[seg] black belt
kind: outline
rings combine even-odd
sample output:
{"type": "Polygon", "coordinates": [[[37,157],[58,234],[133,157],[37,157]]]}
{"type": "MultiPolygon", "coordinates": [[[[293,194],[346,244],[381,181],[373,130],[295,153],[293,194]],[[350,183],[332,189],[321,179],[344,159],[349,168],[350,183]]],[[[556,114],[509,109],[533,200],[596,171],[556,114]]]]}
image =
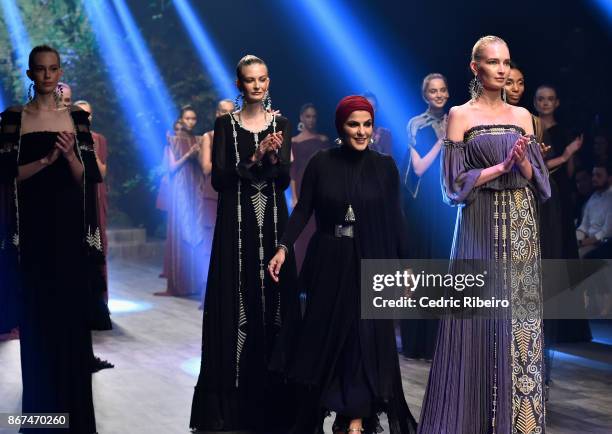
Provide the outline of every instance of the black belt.
{"type": "Polygon", "coordinates": [[[351,238],[355,237],[354,236],[354,225],[335,225],[334,230],[334,236],[338,238],[346,237],[351,238]]]}

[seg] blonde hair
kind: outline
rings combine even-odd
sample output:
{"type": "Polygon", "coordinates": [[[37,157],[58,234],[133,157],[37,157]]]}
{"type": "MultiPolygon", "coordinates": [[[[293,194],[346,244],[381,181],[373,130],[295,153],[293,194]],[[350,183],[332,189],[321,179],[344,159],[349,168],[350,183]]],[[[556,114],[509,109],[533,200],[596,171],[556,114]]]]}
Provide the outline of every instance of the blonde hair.
{"type": "Polygon", "coordinates": [[[480,38],[473,46],[471,60],[475,62],[479,62],[482,58],[482,52],[487,45],[495,43],[499,43],[503,44],[507,46],[507,43],[501,38],[497,36],[488,35],[480,38]]]}

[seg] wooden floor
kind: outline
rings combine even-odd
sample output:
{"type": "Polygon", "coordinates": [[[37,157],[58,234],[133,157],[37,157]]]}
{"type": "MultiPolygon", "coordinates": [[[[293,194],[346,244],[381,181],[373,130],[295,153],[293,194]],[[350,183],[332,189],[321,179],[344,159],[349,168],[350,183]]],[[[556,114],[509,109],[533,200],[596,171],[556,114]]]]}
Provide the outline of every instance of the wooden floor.
{"type": "MultiPolygon", "coordinates": [[[[113,362],[117,368],[99,372],[93,376],[94,396],[99,434],[187,434],[192,393],[197,377],[199,363],[202,313],[198,309],[199,301],[166,297],[154,297],[151,293],[165,289],[165,281],[158,278],[159,264],[118,261],[110,264],[111,290],[114,330],[95,334],[94,345],[96,354],[113,362]]],[[[553,363],[553,383],[547,408],[548,434],[612,433],[612,335],[606,342],[566,345],[556,351],[553,363]]],[[[18,341],[0,342],[0,412],[19,412],[21,391],[18,341]]],[[[425,362],[402,360],[401,365],[404,389],[411,412],[418,417],[430,366],[425,362]]],[[[326,432],[330,432],[331,420],[326,421],[326,432]]],[[[0,428],[0,433],[13,433],[17,432],[0,428]]],[[[386,421],[382,424],[387,433],[386,421]]]]}

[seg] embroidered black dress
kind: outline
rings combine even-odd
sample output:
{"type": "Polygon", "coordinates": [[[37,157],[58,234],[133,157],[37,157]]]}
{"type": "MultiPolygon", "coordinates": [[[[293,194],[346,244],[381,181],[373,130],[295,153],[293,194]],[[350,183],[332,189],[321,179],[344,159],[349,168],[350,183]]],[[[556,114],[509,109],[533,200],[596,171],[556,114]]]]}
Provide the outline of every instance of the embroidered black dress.
{"type": "Polygon", "coordinates": [[[100,275],[94,278],[92,274],[101,258],[101,242],[92,187],[102,180],[95,161],[87,113],[82,111],[73,111],[72,116],[77,132],[77,156],[82,161],[85,171],[83,183],[74,180],[67,161],[61,156],[52,164],[24,181],[15,182],[17,167],[43,158],[54,148],[57,132],[33,132],[20,136],[21,111],[5,111],[2,115],[2,124],[0,169],[3,187],[17,194],[17,207],[11,209],[17,218],[12,220],[5,216],[9,224],[4,228],[3,257],[18,255],[19,288],[17,287],[23,388],[22,413],[70,413],[70,430],[25,429],[21,432],[47,432],[92,433],[96,431],[92,394],[90,363],[91,345],[92,307],[100,289],[100,275]]]}
{"type": "Polygon", "coordinates": [[[293,349],[286,351],[282,360],[275,360],[274,368],[283,370],[289,378],[307,387],[299,394],[303,398],[296,433],[319,433],[326,411],[334,411],[341,417],[335,421],[341,426],[353,418],[364,418],[365,432],[372,432],[377,428],[379,412],[387,413],[391,434],[415,433],[416,424],[408,408],[403,394],[393,322],[389,320],[360,320],[360,262],[362,258],[379,259],[404,257],[407,252],[403,218],[399,201],[399,175],[392,157],[371,150],[359,151],[343,146],[319,152],[311,159],[305,171],[298,203],[289,220],[281,242],[290,247],[314,212],[316,222],[316,231],[309,244],[300,280],[304,282],[307,295],[306,312],[293,349]],[[334,236],[335,225],[344,223],[349,203],[355,214],[354,238],[334,236]]]}
{"type": "Polygon", "coordinates": [[[295,263],[292,254],[283,271],[280,284],[274,284],[267,272],[267,265],[273,255],[288,218],[284,192],[290,181],[289,173],[291,145],[289,124],[285,118],[276,116],[264,130],[254,133],[241,127],[237,115],[228,114],[217,119],[215,125],[213,153],[212,185],[219,194],[217,214],[204,307],[202,359],[201,370],[193,398],[190,427],[203,430],[258,430],[269,433],[284,430],[293,424],[295,408],[291,393],[283,383],[268,372],[268,364],[282,324],[299,320],[299,302],[297,291],[295,263]],[[284,140],[278,156],[279,162],[273,165],[266,156],[261,165],[251,163],[250,158],[259,142],[273,131],[282,131],[284,140]]]}

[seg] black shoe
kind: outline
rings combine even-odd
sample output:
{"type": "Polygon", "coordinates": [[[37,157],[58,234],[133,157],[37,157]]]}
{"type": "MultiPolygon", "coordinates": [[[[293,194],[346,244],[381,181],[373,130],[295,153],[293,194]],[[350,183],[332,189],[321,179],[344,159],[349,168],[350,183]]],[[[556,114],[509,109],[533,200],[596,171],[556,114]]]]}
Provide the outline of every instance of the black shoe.
{"type": "Polygon", "coordinates": [[[96,356],[94,356],[92,361],[91,364],[91,372],[94,373],[104,369],[107,369],[114,368],[114,365],[106,360],[103,360],[96,356]]]}

